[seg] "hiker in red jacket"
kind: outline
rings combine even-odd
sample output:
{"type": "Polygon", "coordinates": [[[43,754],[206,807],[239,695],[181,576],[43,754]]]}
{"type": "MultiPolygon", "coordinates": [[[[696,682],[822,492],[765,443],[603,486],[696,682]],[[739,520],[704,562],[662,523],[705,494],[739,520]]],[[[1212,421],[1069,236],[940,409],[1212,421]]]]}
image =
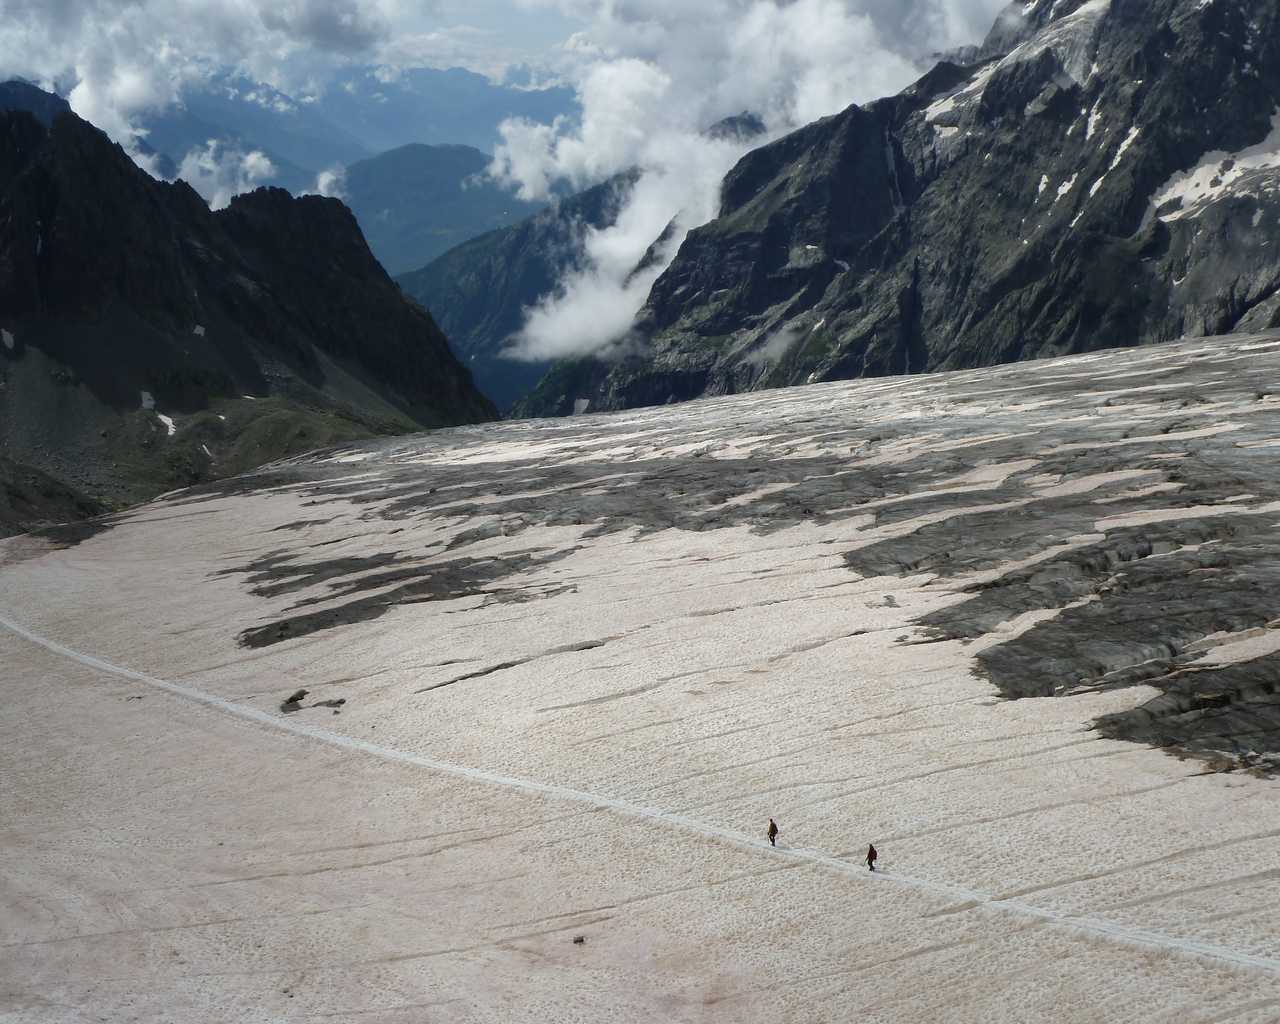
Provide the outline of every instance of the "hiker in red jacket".
{"type": "Polygon", "coordinates": [[[776,846],[776,840],[779,830],[774,820],[770,817],[767,835],[771,846],[776,846]]]}
{"type": "Polygon", "coordinates": [[[869,845],[865,862],[871,871],[875,871],[875,864],[878,855],[874,845],[869,845]]]}

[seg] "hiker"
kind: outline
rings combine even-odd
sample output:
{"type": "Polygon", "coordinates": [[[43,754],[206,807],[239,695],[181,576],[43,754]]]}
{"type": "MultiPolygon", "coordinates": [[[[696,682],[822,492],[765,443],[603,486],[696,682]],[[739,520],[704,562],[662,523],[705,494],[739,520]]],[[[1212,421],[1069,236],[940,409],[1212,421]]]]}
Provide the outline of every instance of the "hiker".
{"type": "Polygon", "coordinates": [[[875,871],[875,865],[878,855],[874,845],[869,845],[865,861],[871,871],[875,871]]]}
{"type": "Polygon", "coordinates": [[[775,841],[779,831],[774,819],[770,818],[767,834],[771,846],[777,846],[775,841]]]}

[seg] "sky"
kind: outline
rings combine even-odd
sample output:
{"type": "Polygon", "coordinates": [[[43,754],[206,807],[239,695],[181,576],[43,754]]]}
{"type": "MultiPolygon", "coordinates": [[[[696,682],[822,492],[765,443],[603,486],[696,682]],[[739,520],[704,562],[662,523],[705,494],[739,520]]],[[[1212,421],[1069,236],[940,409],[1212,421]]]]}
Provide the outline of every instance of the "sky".
{"type": "Polygon", "coordinates": [[[379,55],[393,63],[420,64],[436,67],[461,66],[500,81],[512,67],[531,67],[544,76],[557,76],[565,64],[562,51],[564,42],[589,26],[589,19],[554,4],[521,0],[436,0],[430,3],[405,4],[396,19],[394,29],[379,55]]]}
{"type": "Polygon", "coordinates": [[[546,56],[573,34],[587,27],[588,20],[543,6],[526,6],[506,0],[446,0],[438,5],[438,16],[442,22],[465,27],[466,31],[474,33],[478,47],[493,46],[495,50],[513,54],[516,61],[535,64],[545,62],[546,56]]]}
{"type": "MultiPolygon", "coordinates": [[[[303,94],[349,65],[467,67],[499,80],[512,67],[532,67],[536,81],[561,80],[588,94],[619,87],[623,109],[670,100],[672,90],[704,90],[705,112],[770,105],[772,119],[802,121],[846,102],[899,86],[901,66],[928,52],[982,37],[1003,0],[0,0],[0,74],[21,76],[69,93],[73,108],[124,142],[137,115],[175,101],[219,68],[235,68],[292,94],[303,94]]],[[[677,117],[692,113],[684,101],[669,106],[677,117]]],[[[560,162],[576,160],[565,150],[560,162]]]]}
{"type": "MultiPolygon", "coordinates": [[[[556,82],[574,88],[582,115],[550,123],[506,122],[490,175],[527,199],[547,197],[558,187],[583,188],[630,168],[641,172],[616,225],[602,231],[582,231],[582,265],[545,301],[529,311],[525,328],[512,342],[512,355],[533,360],[609,350],[625,343],[629,325],[657,274],[668,264],[688,230],[708,221],[716,212],[720,180],[749,146],[706,137],[706,128],[725,117],[750,110],[764,119],[769,139],[848,105],[896,93],[929,68],[931,53],[982,40],[1006,0],[0,0],[0,75],[24,77],[67,94],[74,110],[138,154],[138,118],[174,102],[219,71],[233,69],[303,98],[354,66],[386,68],[464,66],[500,81],[515,67],[535,82],[556,82]],[[648,248],[672,222],[676,228],[656,265],[646,274],[631,273],[648,248]]],[[[206,197],[219,205],[269,172],[262,155],[210,148],[172,155],[206,197]]]]}

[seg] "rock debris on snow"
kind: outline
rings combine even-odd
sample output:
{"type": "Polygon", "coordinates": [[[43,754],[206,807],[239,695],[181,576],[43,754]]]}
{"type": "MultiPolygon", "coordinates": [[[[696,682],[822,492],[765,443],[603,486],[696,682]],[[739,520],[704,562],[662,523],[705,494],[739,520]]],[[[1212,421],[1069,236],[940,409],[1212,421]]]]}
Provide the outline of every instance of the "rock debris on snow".
{"type": "Polygon", "coordinates": [[[8,898],[0,985],[19,1006],[77,1005],[107,1019],[170,1019],[173,1005],[218,1024],[294,995],[301,1013],[391,1019],[422,1008],[509,1021],[544,1021],[547,1005],[588,1020],[883,1020],[888,1024],[1237,1018],[1262,1024],[1280,1000],[1274,836],[1280,832],[1278,707],[1280,480],[1271,454],[1280,441],[1280,336],[1271,331],[930,376],[815,385],[573,420],[508,423],[358,443],[165,497],[73,538],[0,541],[0,629],[7,715],[0,716],[0,773],[27,781],[0,791],[8,898]],[[250,696],[300,677],[308,681],[275,711],[250,696]],[[760,824],[785,813],[786,848],[768,848],[760,824]],[[873,875],[861,861],[869,835],[891,860],[873,875]],[[848,950],[874,949],[893,970],[869,969],[848,950]],[[555,951],[597,933],[585,961],[555,951]],[[161,699],[129,703],[110,696],[143,688],[161,699]]]}

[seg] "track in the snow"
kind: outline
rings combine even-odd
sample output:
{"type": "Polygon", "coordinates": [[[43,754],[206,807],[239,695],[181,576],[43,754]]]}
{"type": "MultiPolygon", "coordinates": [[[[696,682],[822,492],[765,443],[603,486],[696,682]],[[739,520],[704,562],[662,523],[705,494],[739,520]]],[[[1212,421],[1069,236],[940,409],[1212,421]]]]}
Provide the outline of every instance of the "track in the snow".
{"type": "Polygon", "coordinates": [[[94,669],[159,689],[174,695],[268,727],[336,747],[469,780],[606,810],[632,818],[647,820],[768,855],[808,862],[869,883],[892,884],[941,896],[981,908],[1026,916],[1123,944],[1155,948],[1280,975],[1280,961],[1224,947],[1135,928],[1102,919],[1064,915],[1016,900],[999,898],[962,887],[885,872],[867,873],[862,865],[817,851],[801,848],[771,847],[767,841],[684,816],[606,796],[446,762],[364,741],[229,701],[198,689],[160,679],[75,650],[35,633],[0,613],[0,626],[40,647],[94,669]]]}

